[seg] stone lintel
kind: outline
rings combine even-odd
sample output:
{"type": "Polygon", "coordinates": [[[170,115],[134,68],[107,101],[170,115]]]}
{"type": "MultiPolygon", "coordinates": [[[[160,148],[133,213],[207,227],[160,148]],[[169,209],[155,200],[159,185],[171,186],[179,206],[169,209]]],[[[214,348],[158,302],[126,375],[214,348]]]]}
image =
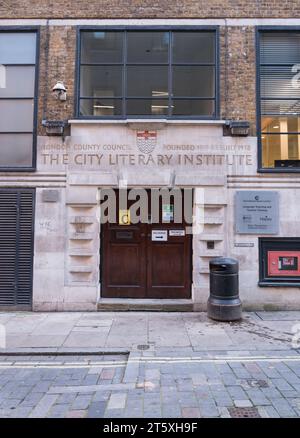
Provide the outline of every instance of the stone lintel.
{"type": "Polygon", "coordinates": [[[118,184],[117,175],[111,172],[94,172],[90,172],[80,173],[70,173],[68,176],[68,184],[71,186],[115,186],[118,184]]]}

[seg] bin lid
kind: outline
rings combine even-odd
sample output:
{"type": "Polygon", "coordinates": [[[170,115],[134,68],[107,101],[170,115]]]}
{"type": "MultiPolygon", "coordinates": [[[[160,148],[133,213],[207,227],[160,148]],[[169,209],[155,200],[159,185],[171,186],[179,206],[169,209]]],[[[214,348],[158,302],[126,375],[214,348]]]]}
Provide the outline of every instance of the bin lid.
{"type": "Polygon", "coordinates": [[[238,273],[239,264],[237,260],[233,258],[221,257],[217,257],[219,258],[212,259],[209,263],[209,265],[210,271],[214,272],[231,273],[238,273]]]}

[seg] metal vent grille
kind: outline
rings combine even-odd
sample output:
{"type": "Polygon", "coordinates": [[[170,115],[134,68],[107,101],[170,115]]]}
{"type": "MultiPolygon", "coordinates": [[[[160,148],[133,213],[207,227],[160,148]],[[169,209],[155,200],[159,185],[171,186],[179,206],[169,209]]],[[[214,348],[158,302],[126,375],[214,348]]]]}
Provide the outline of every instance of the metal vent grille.
{"type": "Polygon", "coordinates": [[[261,418],[257,408],[253,407],[243,408],[234,407],[232,408],[228,408],[229,413],[232,418],[261,418]]]}
{"type": "Polygon", "coordinates": [[[32,288],[33,237],[34,197],[34,190],[30,189],[2,189],[0,192],[0,306],[26,306],[31,305],[32,288]]]}

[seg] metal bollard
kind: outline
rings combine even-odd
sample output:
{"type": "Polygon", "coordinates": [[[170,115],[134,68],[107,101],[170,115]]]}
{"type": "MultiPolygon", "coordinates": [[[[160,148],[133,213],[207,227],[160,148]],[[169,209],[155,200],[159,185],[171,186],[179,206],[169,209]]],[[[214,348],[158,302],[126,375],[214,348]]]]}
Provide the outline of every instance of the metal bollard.
{"type": "Polygon", "coordinates": [[[239,296],[238,270],[239,271],[238,261],[232,258],[219,257],[210,261],[209,265],[210,271],[210,296],[208,300],[207,307],[208,316],[214,320],[225,321],[233,321],[241,319],[242,315],[242,305],[239,296]]]}

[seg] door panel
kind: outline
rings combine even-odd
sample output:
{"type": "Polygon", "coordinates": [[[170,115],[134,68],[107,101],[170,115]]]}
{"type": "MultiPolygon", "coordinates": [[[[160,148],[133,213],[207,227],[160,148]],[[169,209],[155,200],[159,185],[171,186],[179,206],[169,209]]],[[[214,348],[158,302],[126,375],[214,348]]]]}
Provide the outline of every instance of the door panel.
{"type": "Polygon", "coordinates": [[[103,227],[103,246],[104,244],[102,297],[112,297],[135,298],[145,297],[146,291],[145,276],[146,278],[146,236],[143,231],[144,227],[142,224],[132,226],[128,225],[104,224],[103,227]]]}
{"type": "Polygon", "coordinates": [[[149,248],[150,263],[149,276],[151,280],[150,287],[164,286],[184,286],[184,257],[182,251],[182,245],[178,244],[158,243],[157,244],[153,243],[149,248]]]}
{"type": "Polygon", "coordinates": [[[191,279],[190,264],[190,247],[188,237],[182,237],[182,242],[173,243],[165,242],[151,242],[148,248],[148,279],[147,296],[150,298],[189,298],[190,296],[191,279]]]}
{"type": "MultiPolygon", "coordinates": [[[[163,222],[162,213],[162,205],[160,205],[160,224],[142,223],[133,225],[103,224],[102,229],[102,297],[144,298],[190,298],[191,294],[191,235],[175,235],[174,230],[184,232],[186,223],[176,224],[169,222],[163,222]],[[167,241],[152,241],[152,230],[167,232],[167,241]]],[[[117,214],[118,212],[118,201],[117,203],[117,214]]]]}

